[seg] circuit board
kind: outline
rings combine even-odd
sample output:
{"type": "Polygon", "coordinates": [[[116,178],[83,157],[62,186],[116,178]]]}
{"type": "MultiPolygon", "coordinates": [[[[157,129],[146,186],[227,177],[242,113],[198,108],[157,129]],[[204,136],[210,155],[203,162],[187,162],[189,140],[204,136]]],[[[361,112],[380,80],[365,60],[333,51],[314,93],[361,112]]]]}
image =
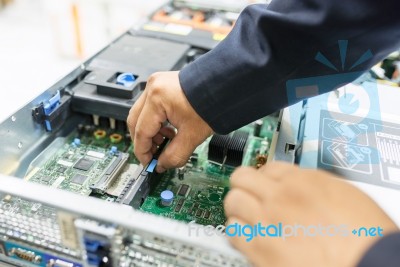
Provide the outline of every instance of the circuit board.
{"type": "MultiPolygon", "coordinates": [[[[197,148],[185,167],[169,171],[160,178],[160,181],[145,200],[140,209],[143,211],[182,221],[189,222],[194,221],[199,224],[216,226],[225,223],[226,220],[223,208],[223,200],[229,189],[229,178],[234,170],[234,167],[210,161],[208,157],[208,151],[211,140],[210,138],[197,148]],[[165,206],[161,204],[160,194],[165,190],[171,190],[174,194],[174,200],[170,206],[165,206]]],[[[246,148],[243,155],[242,165],[251,166],[257,166],[257,155],[261,154],[265,155],[269,152],[270,144],[277,126],[277,118],[272,116],[264,118],[258,136],[254,136],[254,126],[250,125],[243,127],[237,131],[249,133],[246,148]]]]}
{"type": "MultiPolygon", "coordinates": [[[[277,117],[271,116],[259,121],[258,128],[256,123],[248,125],[226,136],[214,136],[209,138],[195,150],[190,159],[184,167],[167,171],[166,173],[152,178],[157,182],[150,188],[150,192],[141,205],[140,210],[181,221],[189,222],[194,221],[199,224],[210,225],[217,225],[225,223],[225,217],[223,207],[223,200],[229,189],[229,177],[236,167],[228,164],[233,162],[237,166],[242,165],[259,167],[266,162],[269,151],[270,144],[277,126],[277,117]],[[165,189],[171,191],[175,196],[170,206],[163,205],[160,196],[165,189]],[[222,155],[223,150],[229,153],[222,155]]],[[[133,146],[129,134],[109,129],[105,130],[91,125],[80,126],[67,137],[57,139],[33,161],[25,179],[34,182],[83,195],[95,197],[112,202],[116,202],[127,186],[135,181],[140,170],[139,163],[133,154],[133,146]]]]}
{"type": "Polygon", "coordinates": [[[178,174],[176,170],[170,171],[163,176],[157,186],[146,199],[141,207],[141,210],[166,217],[187,222],[194,221],[197,223],[207,225],[217,225],[225,222],[225,217],[223,207],[223,200],[226,194],[229,190],[229,174],[233,169],[227,167],[224,171],[220,171],[218,166],[205,166],[209,163],[204,163],[185,170],[183,174],[178,174]],[[161,204],[160,193],[167,189],[175,193],[175,197],[172,206],[164,206],[161,204]]]}
{"type": "Polygon", "coordinates": [[[93,196],[107,201],[114,202],[128,183],[134,180],[133,174],[138,166],[136,158],[131,153],[132,147],[129,137],[129,142],[123,142],[123,137],[121,134],[108,132],[100,129],[95,129],[92,135],[79,135],[75,132],[66,138],[58,138],[34,161],[25,179],[33,182],[42,184],[88,196],[93,196]]]}

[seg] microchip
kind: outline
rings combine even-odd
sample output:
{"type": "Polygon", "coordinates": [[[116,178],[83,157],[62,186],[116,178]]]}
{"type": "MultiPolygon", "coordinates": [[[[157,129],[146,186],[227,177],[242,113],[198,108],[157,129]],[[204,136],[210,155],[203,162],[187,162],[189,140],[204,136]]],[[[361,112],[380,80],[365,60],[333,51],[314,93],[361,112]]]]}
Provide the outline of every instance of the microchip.
{"type": "Polygon", "coordinates": [[[41,179],[41,181],[49,183],[50,181],[53,177],[49,176],[42,176],[41,179]]]}
{"type": "Polygon", "coordinates": [[[89,177],[81,174],[75,174],[72,179],[71,182],[72,183],[79,185],[83,185],[88,178],[89,177]]]}
{"type": "Polygon", "coordinates": [[[94,161],[84,158],[81,158],[74,166],[73,168],[85,171],[88,171],[94,163],[94,161]]]}
{"type": "Polygon", "coordinates": [[[182,184],[179,189],[177,194],[180,196],[184,196],[186,197],[189,192],[190,187],[188,186],[190,185],[182,184]]]}
{"type": "Polygon", "coordinates": [[[62,166],[60,166],[56,171],[59,173],[63,173],[68,169],[66,167],[62,166]]]}

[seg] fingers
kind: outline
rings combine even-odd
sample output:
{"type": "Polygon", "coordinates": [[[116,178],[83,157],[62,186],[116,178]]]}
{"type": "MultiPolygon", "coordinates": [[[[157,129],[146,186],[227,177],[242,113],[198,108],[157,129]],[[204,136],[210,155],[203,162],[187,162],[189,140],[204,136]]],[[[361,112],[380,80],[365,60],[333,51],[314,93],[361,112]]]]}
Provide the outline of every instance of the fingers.
{"type": "Polygon", "coordinates": [[[243,226],[247,224],[247,223],[242,220],[238,218],[232,217],[230,217],[227,221],[226,235],[228,236],[228,239],[235,248],[242,252],[245,256],[251,260],[258,258],[259,256],[260,251],[259,251],[255,241],[253,240],[249,241],[249,237],[244,235],[239,235],[238,233],[234,234],[235,229],[234,228],[234,227],[239,225],[243,227],[243,226]]]}
{"type": "Polygon", "coordinates": [[[134,105],[130,110],[127,120],[127,122],[129,130],[132,140],[134,140],[136,126],[138,118],[142,110],[146,100],[147,96],[147,91],[145,90],[141,95],[134,105]]]}
{"type": "Polygon", "coordinates": [[[294,175],[286,175],[290,172],[294,172],[298,169],[291,164],[289,164],[289,163],[276,161],[276,162],[269,163],[263,166],[259,171],[267,178],[273,180],[271,181],[279,182],[288,177],[292,176],[294,175]]]}
{"type": "Polygon", "coordinates": [[[136,156],[143,165],[146,165],[152,158],[153,154],[151,150],[153,143],[153,137],[157,135],[161,128],[163,122],[167,119],[165,114],[163,110],[159,108],[155,107],[154,102],[148,99],[145,104],[138,118],[135,130],[134,139],[134,152],[136,156]]]}
{"type": "Polygon", "coordinates": [[[265,214],[267,211],[263,207],[261,202],[255,197],[246,191],[239,189],[234,188],[230,191],[224,200],[224,207],[225,213],[227,218],[233,217],[241,220],[252,225],[256,224],[260,222],[265,222],[265,214]]]}
{"type": "Polygon", "coordinates": [[[195,149],[203,140],[196,141],[191,135],[192,131],[181,130],[172,140],[166,148],[161,154],[158,160],[158,164],[156,170],[159,173],[163,172],[167,169],[171,168],[180,167],[184,165],[187,161],[195,149]]]}
{"type": "Polygon", "coordinates": [[[161,128],[159,133],[164,137],[169,138],[167,139],[172,139],[174,138],[176,134],[175,129],[169,126],[166,126],[161,128]]]}
{"type": "Polygon", "coordinates": [[[157,172],[161,172],[168,168],[183,166],[195,148],[209,136],[211,135],[212,130],[209,126],[196,112],[192,107],[184,94],[179,81],[179,72],[165,72],[151,75],[149,79],[144,93],[131,110],[128,119],[128,124],[134,143],[134,153],[140,162],[145,165],[152,159],[154,152],[154,146],[158,146],[163,142],[166,137],[172,140],[163,153],[159,156],[158,163],[157,172]],[[167,120],[180,131],[177,135],[172,128],[161,126],[167,120]]]}
{"type": "Polygon", "coordinates": [[[231,174],[230,183],[231,189],[237,188],[243,190],[252,195],[258,199],[261,200],[266,193],[270,190],[273,190],[274,185],[272,181],[262,176],[261,172],[251,167],[241,167],[236,169],[232,175],[231,174]]]}
{"type": "Polygon", "coordinates": [[[158,146],[162,144],[164,140],[164,136],[159,133],[155,135],[152,140],[154,144],[156,144],[158,146]]]}
{"type": "Polygon", "coordinates": [[[159,146],[164,142],[165,138],[172,139],[173,139],[176,134],[174,129],[170,127],[162,127],[159,132],[153,137],[153,143],[159,146]]]}

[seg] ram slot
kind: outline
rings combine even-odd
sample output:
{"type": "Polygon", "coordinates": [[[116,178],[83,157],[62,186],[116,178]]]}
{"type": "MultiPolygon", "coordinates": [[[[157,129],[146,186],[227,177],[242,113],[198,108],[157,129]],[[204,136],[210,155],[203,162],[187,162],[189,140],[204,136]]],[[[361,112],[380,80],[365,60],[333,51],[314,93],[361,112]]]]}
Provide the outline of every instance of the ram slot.
{"type": "Polygon", "coordinates": [[[123,169],[128,161],[129,155],[125,153],[119,153],[118,157],[114,157],[113,159],[107,168],[101,175],[101,176],[100,180],[96,183],[91,185],[90,188],[95,192],[101,194],[105,194],[107,189],[109,189],[123,169]]]}

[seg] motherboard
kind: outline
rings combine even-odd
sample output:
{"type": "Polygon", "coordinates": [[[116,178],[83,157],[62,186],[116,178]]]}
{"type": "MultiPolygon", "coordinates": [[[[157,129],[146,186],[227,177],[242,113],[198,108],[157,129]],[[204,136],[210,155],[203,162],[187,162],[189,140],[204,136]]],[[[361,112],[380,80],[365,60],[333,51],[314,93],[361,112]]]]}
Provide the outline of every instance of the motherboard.
{"type": "MultiPolygon", "coordinates": [[[[148,194],[141,202],[140,210],[177,220],[187,222],[195,221],[197,223],[207,225],[217,225],[225,223],[225,217],[223,207],[223,200],[229,189],[229,178],[235,168],[241,165],[259,167],[267,162],[271,142],[277,127],[277,116],[268,116],[227,135],[214,135],[208,139],[196,149],[186,164],[181,168],[169,170],[163,174],[151,174],[153,182],[148,194]],[[163,194],[171,194],[170,200],[163,199],[163,194]]],[[[120,126],[122,130],[114,128],[80,124],[73,133],[66,137],[59,137],[33,161],[25,179],[37,183],[87,196],[95,197],[110,202],[119,202],[122,196],[137,180],[143,169],[133,153],[133,146],[130,135],[120,126]]]]}

